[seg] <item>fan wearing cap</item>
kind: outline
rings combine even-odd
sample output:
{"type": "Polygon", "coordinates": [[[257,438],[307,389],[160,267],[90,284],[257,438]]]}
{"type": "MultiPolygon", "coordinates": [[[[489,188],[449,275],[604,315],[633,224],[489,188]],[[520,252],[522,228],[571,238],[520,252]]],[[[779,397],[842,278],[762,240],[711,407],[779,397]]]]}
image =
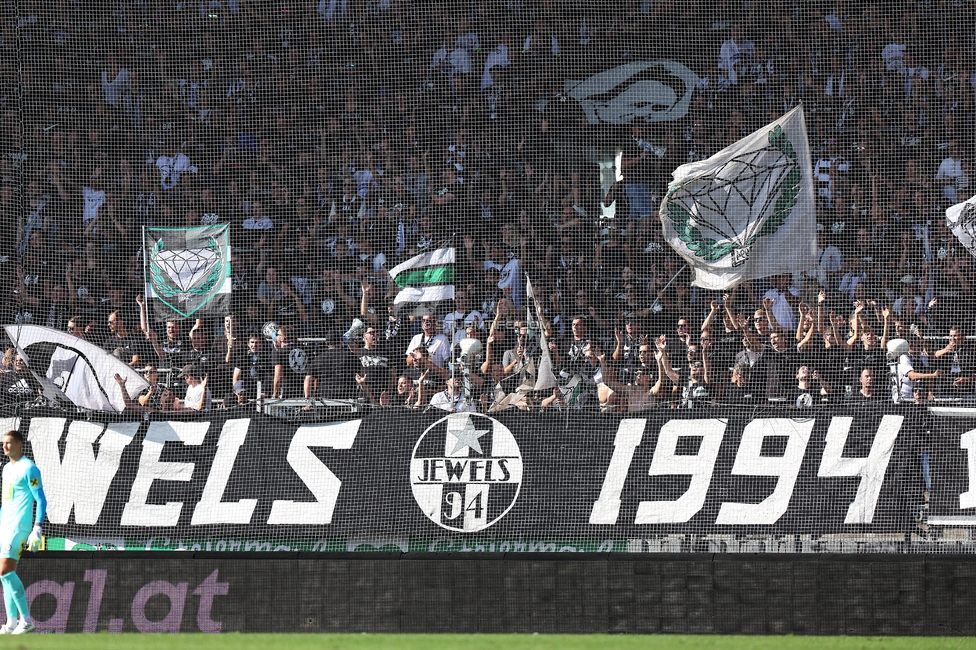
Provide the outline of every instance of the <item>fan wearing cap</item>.
{"type": "Polygon", "coordinates": [[[187,385],[187,389],[183,401],[183,408],[201,411],[209,411],[211,406],[211,393],[208,387],[208,376],[205,374],[202,375],[200,367],[194,364],[187,364],[179,373],[178,377],[184,379],[187,385]]]}
{"type": "Polygon", "coordinates": [[[899,388],[899,399],[905,402],[911,402],[915,397],[914,392],[918,389],[928,392],[931,388],[931,380],[939,381],[943,374],[942,369],[928,367],[931,358],[926,352],[924,339],[917,330],[907,341],[907,347],[903,341],[900,346],[896,342],[892,343],[893,349],[888,352],[898,354],[898,363],[896,371],[899,388]],[[921,370],[915,370],[917,364],[921,370]]]}

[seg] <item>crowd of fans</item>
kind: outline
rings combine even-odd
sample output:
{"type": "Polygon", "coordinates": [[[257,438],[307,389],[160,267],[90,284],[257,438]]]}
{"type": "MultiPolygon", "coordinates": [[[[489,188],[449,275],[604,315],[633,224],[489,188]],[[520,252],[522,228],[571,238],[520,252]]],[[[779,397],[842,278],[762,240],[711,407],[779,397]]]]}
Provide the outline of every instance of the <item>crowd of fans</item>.
{"type": "MultiPolygon", "coordinates": [[[[660,404],[689,407],[736,402],[891,399],[886,342],[909,341],[896,379],[903,397],[972,397],[974,390],[972,258],[944,226],[944,209],[971,194],[976,44],[973,14],[957,2],[716,2],[631,1],[612,6],[557,0],[459,3],[392,0],[252,3],[240,0],[167,3],[134,0],[99,3],[4,2],[0,10],[0,292],[3,323],[48,325],[83,336],[144,371],[153,389],[131,408],[211,408],[211,395],[229,405],[263,397],[356,399],[374,404],[473,409],[575,405],[634,410],[660,404]],[[802,102],[805,107],[818,194],[819,262],[809,273],[751,281],[726,294],[693,288],[689,270],[664,241],[656,209],[676,166],[707,157],[802,102]],[[154,323],[143,301],[142,228],[220,225],[231,227],[234,315],[211,321],[154,323]],[[686,113],[619,124],[596,123],[568,92],[566,83],[639,60],[677,60],[698,75],[686,113]],[[394,318],[388,269],[418,253],[445,245],[457,248],[456,303],[429,313],[394,318]],[[544,329],[560,388],[536,390],[544,329]],[[531,276],[543,315],[537,320],[512,260],[531,276]],[[612,184],[597,162],[622,151],[612,184]]],[[[5,400],[25,397],[25,368],[10,353],[0,385],[5,400]]],[[[600,100],[641,103],[642,81],[609,90],[600,100]]]]}

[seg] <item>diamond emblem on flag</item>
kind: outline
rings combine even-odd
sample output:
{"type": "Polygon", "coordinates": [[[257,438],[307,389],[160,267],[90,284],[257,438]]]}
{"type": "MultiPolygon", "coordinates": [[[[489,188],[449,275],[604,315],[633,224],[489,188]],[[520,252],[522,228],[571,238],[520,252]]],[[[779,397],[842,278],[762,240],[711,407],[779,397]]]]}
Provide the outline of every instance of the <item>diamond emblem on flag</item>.
{"type": "Polygon", "coordinates": [[[784,177],[791,171],[798,168],[798,164],[777,150],[763,149],[730,159],[712,178],[698,180],[705,181],[697,191],[691,191],[686,184],[681,195],[675,198],[693,217],[697,224],[733,239],[741,233],[746,221],[746,214],[738,214],[730,209],[732,204],[741,203],[765,215],[770,204],[776,197],[784,177]]]}
{"type": "Polygon", "coordinates": [[[190,250],[163,250],[155,258],[156,263],[162,268],[174,285],[180,289],[181,300],[186,300],[191,289],[205,278],[209,273],[220,261],[220,256],[215,251],[208,249],[194,249],[190,250]]]}
{"type": "Polygon", "coordinates": [[[778,125],[769,133],[767,146],[742,153],[729,158],[716,170],[704,175],[685,179],[669,187],[667,199],[667,216],[673,223],[679,239],[692,254],[706,261],[715,261],[731,254],[733,266],[741,266],[748,258],[749,248],[761,237],[775,232],[784,222],[795,204],[801,181],[801,171],[797,155],[778,125]]]}
{"type": "Polygon", "coordinates": [[[225,313],[228,308],[232,282],[230,278],[228,227],[224,225],[188,229],[168,228],[148,228],[144,231],[146,287],[146,294],[153,304],[153,309],[157,319],[186,318],[195,313],[225,313]]]}
{"type": "Polygon", "coordinates": [[[177,249],[166,249],[162,238],[157,242],[151,253],[150,276],[154,289],[159,295],[169,298],[175,298],[181,302],[186,302],[195,296],[207,294],[212,290],[219,279],[222,259],[221,250],[215,239],[211,237],[206,248],[177,249]]]}

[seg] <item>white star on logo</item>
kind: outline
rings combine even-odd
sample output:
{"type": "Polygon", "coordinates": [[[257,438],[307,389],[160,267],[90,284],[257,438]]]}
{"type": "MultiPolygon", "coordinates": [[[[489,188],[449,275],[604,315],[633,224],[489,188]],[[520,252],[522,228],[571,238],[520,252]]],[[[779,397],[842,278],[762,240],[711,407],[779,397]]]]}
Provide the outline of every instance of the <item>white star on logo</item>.
{"type": "Polygon", "coordinates": [[[489,432],[488,430],[477,430],[473,424],[469,415],[464,414],[459,417],[451,417],[448,422],[447,428],[447,432],[452,435],[457,439],[457,444],[451,453],[454,454],[467,447],[474,450],[480,454],[483,452],[478,439],[489,432]]]}

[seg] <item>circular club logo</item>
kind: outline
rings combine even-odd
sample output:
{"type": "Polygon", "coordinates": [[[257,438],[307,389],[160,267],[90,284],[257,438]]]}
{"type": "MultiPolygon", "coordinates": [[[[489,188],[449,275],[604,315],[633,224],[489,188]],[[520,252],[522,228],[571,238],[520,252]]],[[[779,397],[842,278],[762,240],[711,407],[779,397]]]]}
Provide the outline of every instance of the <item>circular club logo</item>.
{"type": "Polygon", "coordinates": [[[522,457],[514,436],[506,426],[487,416],[471,413],[459,413],[446,416],[429,427],[419,439],[414,449],[411,462],[411,484],[414,497],[426,516],[443,528],[459,532],[475,532],[493,525],[509,511],[517,500],[522,480],[522,457]]]}

